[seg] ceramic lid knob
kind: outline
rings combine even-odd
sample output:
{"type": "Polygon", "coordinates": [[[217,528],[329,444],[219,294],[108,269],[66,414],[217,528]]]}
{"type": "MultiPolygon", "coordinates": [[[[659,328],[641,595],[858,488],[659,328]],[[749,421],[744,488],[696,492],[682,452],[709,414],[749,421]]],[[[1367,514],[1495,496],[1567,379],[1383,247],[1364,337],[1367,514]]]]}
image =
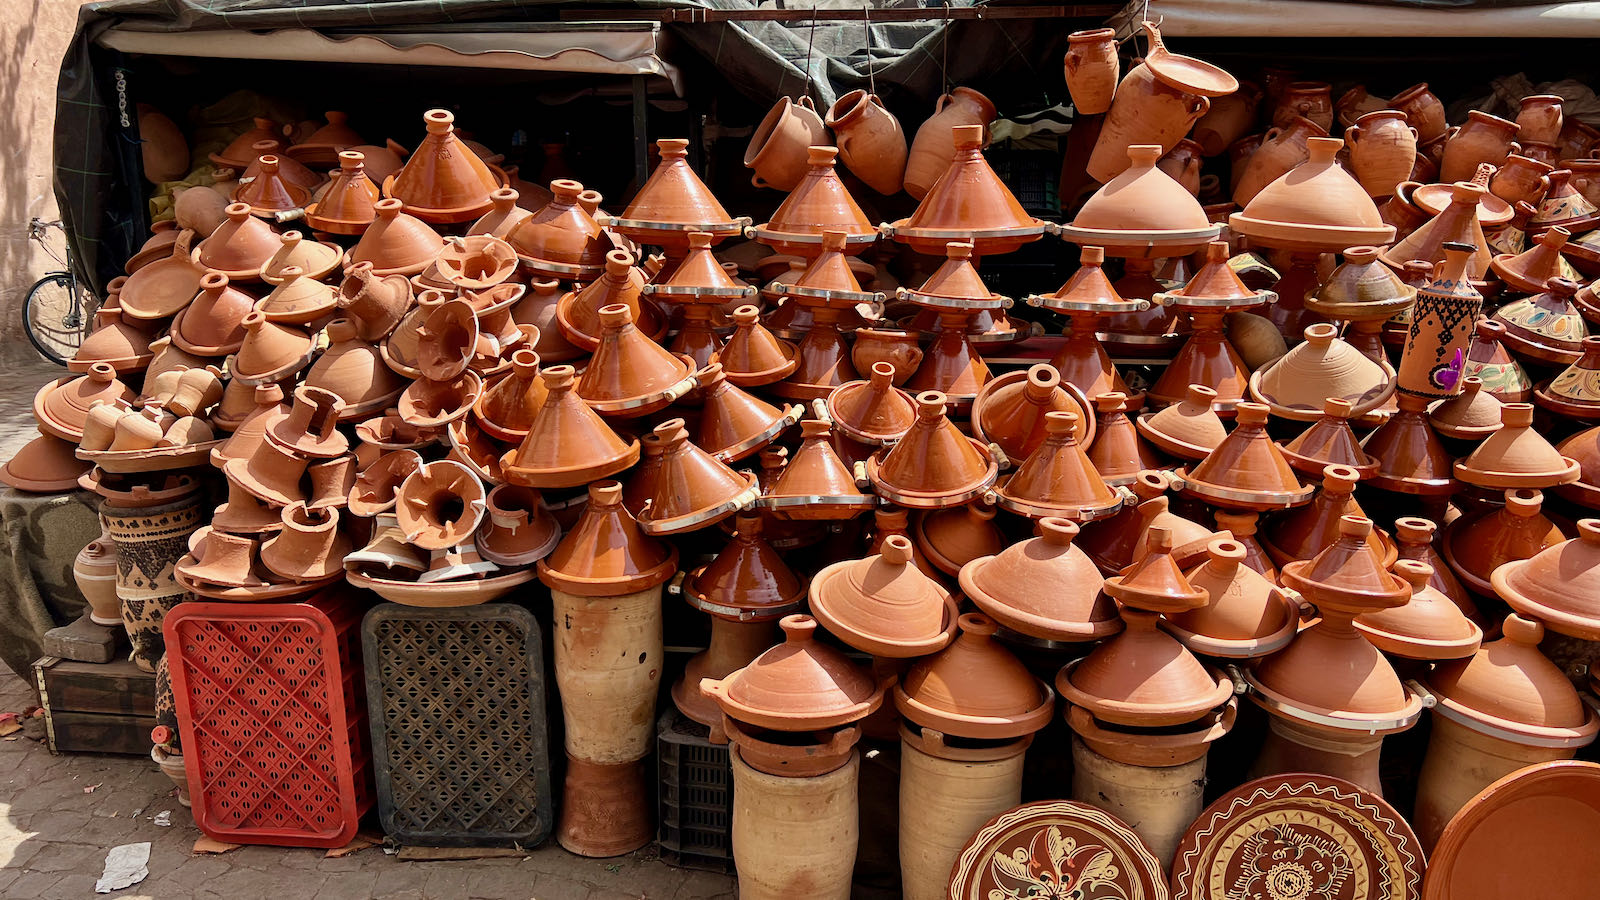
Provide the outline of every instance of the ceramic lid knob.
{"type": "Polygon", "coordinates": [[[1311,163],[1326,163],[1334,159],[1344,144],[1344,140],[1328,137],[1312,137],[1307,139],[1307,149],[1311,163]]]}
{"type": "Polygon", "coordinates": [[[517,350],[512,354],[511,362],[513,371],[516,376],[530,379],[538,374],[540,358],[537,352],[529,348],[524,347],[517,350]]]}
{"type": "Polygon", "coordinates": [[[1153,168],[1163,153],[1163,148],[1159,145],[1130,145],[1127,149],[1127,154],[1132,164],[1131,168],[1137,169],[1142,168],[1153,168]]]}
{"type": "Polygon", "coordinates": [[[816,620],[809,616],[800,614],[792,614],[781,619],[779,624],[785,636],[785,643],[798,646],[811,643],[815,638],[815,633],[818,627],[816,620]]]}
{"type": "Polygon", "coordinates": [[[1046,543],[1057,546],[1069,546],[1080,532],[1079,526],[1070,520],[1059,517],[1046,517],[1038,521],[1037,529],[1040,536],[1046,543]]]}
{"type": "Polygon", "coordinates": [[[1071,435],[1077,428],[1078,416],[1071,411],[1053,410],[1045,414],[1045,420],[1046,431],[1050,434],[1058,435],[1063,434],[1071,435]]]}
{"type": "Polygon", "coordinates": [[[1059,372],[1052,366],[1047,364],[1036,364],[1027,371],[1024,393],[1028,400],[1035,405],[1043,405],[1051,402],[1054,398],[1054,392],[1059,386],[1061,379],[1059,372]]]}
{"type": "Polygon", "coordinates": [[[236,223],[244,222],[250,215],[250,205],[243,203],[231,203],[225,207],[224,211],[227,216],[236,223]]]}
{"type": "Polygon", "coordinates": [[[1557,277],[1549,279],[1545,285],[1546,292],[1559,297],[1570,297],[1576,294],[1582,286],[1571,280],[1557,277]]]}
{"type": "Polygon", "coordinates": [[[689,245],[691,250],[697,250],[709,248],[712,245],[713,235],[707,232],[696,231],[689,234],[689,245]]]}
{"type": "Polygon", "coordinates": [[[1127,399],[1125,393],[1112,391],[1114,392],[1106,392],[1096,395],[1093,399],[1097,412],[1104,414],[1117,413],[1123,410],[1127,399]]]}
{"type": "Polygon", "coordinates": [[[952,136],[954,145],[957,150],[981,148],[984,142],[984,125],[960,125],[952,127],[952,136]]]}
{"type": "Polygon", "coordinates": [[[1267,405],[1250,401],[1241,401],[1236,404],[1236,420],[1239,425],[1264,425],[1267,421],[1269,414],[1269,409],[1267,405]]]}
{"type": "Polygon", "coordinates": [[[909,539],[900,535],[892,535],[884,541],[880,554],[885,562],[893,566],[902,567],[910,563],[913,558],[913,548],[909,539]]]}
{"type": "Polygon", "coordinates": [[[1140,498],[1141,502],[1153,500],[1166,492],[1170,485],[1169,477],[1163,472],[1151,470],[1145,470],[1138,473],[1132,485],[1134,493],[1140,498]]]}
{"type": "Polygon", "coordinates": [[[495,211],[502,214],[510,212],[515,207],[520,195],[516,190],[508,187],[501,187],[490,193],[490,200],[495,211]]]}
{"type": "Polygon", "coordinates": [[[1543,492],[1535,489],[1513,489],[1505,491],[1505,511],[1513,515],[1526,518],[1539,515],[1542,508],[1543,492]]]}
{"type": "Polygon", "coordinates": [[[947,258],[953,260],[963,260],[970,259],[973,252],[974,246],[971,242],[956,241],[946,244],[947,258]]]}
{"type": "Polygon", "coordinates": [[[348,177],[352,177],[364,171],[364,154],[358,151],[346,150],[338,152],[338,156],[342,173],[348,177]]]}
{"type": "Polygon", "coordinates": [[[1186,389],[1184,401],[1202,409],[1210,409],[1217,397],[1217,392],[1212,388],[1199,384],[1189,384],[1186,389]]]}
{"type": "Polygon", "coordinates": [[[1427,586],[1434,573],[1433,567],[1426,563],[1414,560],[1403,559],[1396,562],[1392,570],[1409,584],[1414,595],[1419,592],[1427,586]]]}
{"type": "Polygon", "coordinates": [[[1339,530],[1341,539],[1350,542],[1364,542],[1372,532],[1373,524],[1371,520],[1361,516],[1353,515],[1345,515],[1340,517],[1339,530]]]}
{"type": "Polygon", "coordinates": [[[657,141],[659,155],[664,159],[671,157],[686,157],[689,140],[680,138],[665,138],[657,141]]]}
{"type": "Polygon", "coordinates": [[[736,308],[732,316],[733,320],[738,327],[751,327],[759,320],[759,308],[754,305],[747,304],[736,308]]]}
{"type": "Polygon", "coordinates": [[[608,332],[617,331],[632,323],[632,319],[629,307],[625,304],[609,304],[600,308],[598,312],[600,322],[603,330],[608,332]]]}
{"type": "Polygon", "coordinates": [[[1080,256],[1080,265],[1097,267],[1103,264],[1105,256],[1104,248],[1096,246],[1085,246],[1081,249],[1080,256]]]}
{"type": "Polygon", "coordinates": [[[1317,348],[1323,348],[1329,346],[1338,335],[1338,328],[1330,323],[1317,323],[1307,327],[1304,331],[1304,337],[1306,342],[1317,348]]]}
{"type": "Polygon", "coordinates": [[[1376,261],[1381,251],[1379,247],[1368,245],[1346,248],[1342,253],[1345,262],[1359,266],[1369,264],[1376,261]]]}
{"type": "Polygon", "coordinates": [[[938,420],[943,417],[946,406],[946,395],[937,391],[926,391],[916,396],[919,418],[928,421],[938,420]]]}
{"type": "Polygon", "coordinates": [[[1329,397],[1324,402],[1323,414],[1328,417],[1340,419],[1350,419],[1353,415],[1354,405],[1346,398],[1329,397]]]}
{"type": "Polygon", "coordinates": [[[801,422],[802,439],[825,439],[831,436],[831,427],[829,423],[823,420],[812,419],[801,422]]]}
{"type": "Polygon", "coordinates": [[[892,363],[885,361],[877,361],[872,364],[870,372],[869,380],[875,391],[886,391],[892,388],[893,380],[896,370],[892,363]]]}
{"type": "Polygon", "coordinates": [[[453,129],[454,115],[445,109],[432,109],[425,113],[424,118],[425,126],[430,133],[439,134],[450,133],[453,129]]]}
{"type": "Polygon", "coordinates": [[[1428,519],[1420,517],[1402,517],[1395,520],[1395,535],[1400,544],[1429,544],[1437,530],[1436,524],[1428,519]]]}
{"type": "Polygon", "coordinates": [[[400,200],[392,198],[386,198],[375,203],[373,208],[378,219],[391,220],[399,215],[403,205],[400,200]]]}
{"type": "Polygon", "coordinates": [[[813,167],[823,166],[828,167],[834,167],[838,151],[837,147],[822,145],[815,145],[808,147],[807,153],[809,165],[813,167]]]}
{"type": "Polygon", "coordinates": [[[1243,544],[1237,541],[1220,538],[1209,543],[1206,548],[1208,555],[1213,563],[1229,571],[1245,560],[1247,556],[1247,552],[1243,544]]]}
{"type": "Polygon", "coordinates": [[[541,377],[548,392],[552,395],[570,390],[575,376],[575,369],[569,365],[559,365],[544,369],[541,373],[541,377]]]}
{"type": "Polygon", "coordinates": [[[1353,492],[1360,479],[1360,475],[1354,468],[1343,465],[1329,465],[1324,467],[1323,487],[1325,491],[1336,495],[1343,494],[1347,495],[1353,492]]]}
{"type": "Polygon", "coordinates": [[[94,362],[90,367],[87,375],[90,382],[105,384],[115,380],[115,368],[108,363],[104,362],[94,362]]]}

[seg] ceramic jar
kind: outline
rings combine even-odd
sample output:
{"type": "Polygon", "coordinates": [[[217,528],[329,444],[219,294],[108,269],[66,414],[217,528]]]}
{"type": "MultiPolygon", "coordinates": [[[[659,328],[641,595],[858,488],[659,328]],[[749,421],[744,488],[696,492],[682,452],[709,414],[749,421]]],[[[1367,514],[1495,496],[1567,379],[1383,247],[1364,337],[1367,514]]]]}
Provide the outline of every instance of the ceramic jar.
{"type": "Polygon", "coordinates": [[[784,191],[792,191],[808,170],[808,147],[827,144],[827,132],[810,96],[794,101],[787,97],[781,98],[757,127],[744,154],[744,166],[754,170],[752,185],[784,191]]]}
{"type": "Polygon", "coordinates": [[[1069,46],[1064,58],[1064,73],[1075,111],[1084,115],[1104,114],[1111,107],[1118,84],[1120,69],[1115,30],[1110,27],[1090,30],[1074,32],[1068,36],[1069,46]]]}
{"type": "Polygon", "coordinates": [[[1163,154],[1171,149],[1211,107],[1209,99],[1173,86],[1161,80],[1143,63],[1128,72],[1119,85],[1086,168],[1089,176],[1104,184],[1122,173],[1130,164],[1128,148],[1134,145],[1159,144],[1163,154]]]}
{"type": "Polygon", "coordinates": [[[778,776],[760,772],[744,762],[736,745],[730,752],[734,796],[731,838],[741,900],[791,900],[800,896],[812,900],[849,900],[859,837],[858,798],[860,755],[853,750],[846,765],[825,774],[801,777],[778,776]]]}
{"type": "Polygon", "coordinates": [[[1182,140],[1158,161],[1157,167],[1166,173],[1181,185],[1192,195],[1198,196],[1200,189],[1202,153],[1199,143],[1187,138],[1182,140]]]}
{"type": "Polygon", "coordinates": [[[1441,182],[1448,183],[1472,180],[1480,163],[1488,163],[1498,166],[1505,162],[1509,154],[1520,152],[1521,146],[1514,141],[1518,133],[1518,124],[1478,110],[1468,112],[1467,121],[1451,130],[1439,163],[1441,182]]]}
{"type": "Polygon", "coordinates": [[[1417,129],[1419,143],[1427,143],[1445,135],[1448,129],[1445,110],[1442,103],[1429,89],[1427,83],[1421,83],[1397,94],[1392,101],[1393,107],[1405,113],[1410,124],[1417,129]]]}
{"type": "Polygon", "coordinates": [[[1474,324],[1482,308],[1483,298],[1467,279],[1465,272],[1472,251],[1467,244],[1445,244],[1446,261],[1428,284],[1418,289],[1416,303],[1411,312],[1413,325],[1409,331],[1398,369],[1397,386],[1400,392],[1428,400],[1446,399],[1456,394],[1474,332],[1474,324]]]}
{"type": "Polygon", "coordinates": [[[116,590],[122,606],[122,620],[133,644],[132,660],[142,671],[153,672],[165,649],[162,622],[166,612],[183,599],[186,592],[173,578],[175,564],[188,550],[188,539],[207,517],[197,493],[181,499],[155,506],[125,506],[108,501],[101,505],[101,522],[116,551],[118,562],[116,590]]]}
{"type": "Polygon", "coordinates": [[[1090,747],[1076,733],[1071,740],[1073,767],[1071,797],[1081,802],[1091,803],[1134,825],[1135,830],[1163,866],[1170,866],[1180,838],[1203,809],[1207,762],[1206,755],[1174,765],[1135,765],[1105,757],[1090,747]]]}
{"type": "Polygon", "coordinates": [[[1563,97],[1553,94],[1528,95],[1520,100],[1520,107],[1515,120],[1518,127],[1518,138],[1525,143],[1558,144],[1563,127],[1563,97]]]}
{"type": "Polygon", "coordinates": [[[907,193],[920,201],[948,167],[955,154],[954,128],[963,125],[975,125],[983,127],[987,136],[987,126],[997,116],[994,104],[984,95],[968,87],[957,87],[952,92],[940,96],[936,102],[935,113],[920,126],[910,148],[904,175],[904,187],[907,193]]]}
{"type": "Polygon", "coordinates": [[[85,546],[75,557],[73,568],[74,579],[90,608],[90,619],[96,624],[106,626],[123,626],[121,602],[117,594],[117,564],[115,548],[109,536],[104,534],[85,546]]]}
{"type": "Polygon", "coordinates": [[[1250,157],[1243,170],[1233,183],[1233,200],[1243,208],[1264,188],[1292,169],[1309,160],[1309,140],[1314,137],[1326,137],[1327,131],[1305,117],[1294,117],[1285,126],[1269,129],[1259,146],[1250,157]]]}
{"type": "Polygon", "coordinates": [[[1408,124],[1404,113],[1394,110],[1380,110],[1363,115],[1345,133],[1345,140],[1350,152],[1351,167],[1362,188],[1372,197],[1387,197],[1393,194],[1396,186],[1408,179],[1414,165],[1417,145],[1417,130],[1408,124]]]}
{"type": "Polygon", "coordinates": [[[940,733],[924,730],[919,734],[901,726],[901,741],[898,832],[902,895],[905,900],[946,900],[951,869],[968,839],[991,818],[1020,803],[1025,752],[1031,738],[973,748],[948,746],[940,733]]]}
{"type": "Polygon", "coordinates": [[[1591,204],[1600,207],[1600,159],[1576,159],[1567,161],[1561,164],[1572,173],[1568,183],[1576,190],[1591,204]]]}
{"type": "Polygon", "coordinates": [[[1327,131],[1332,129],[1334,112],[1330,83],[1303,81],[1290,83],[1279,98],[1273,112],[1272,124],[1276,127],[1283,127],[1296,116],[1303,116],[1327,131]]]}
{"type": "Polygon", "coordinates": [[[1244,136],[1255,122],[1256,111],[1261,99],[1261,90],[1252,84],[1244,83],[1238,92],[1213,99],[1209,110],[1195,125],[1192,135],[1193,140],[1200,145],[1203,154],[1208,157],[1218,156],[1227,152],[1230,146],[1244,136]]]}
{"type": "Polygon", "coordinates": [[[834,133],[840,161],[873,190],[886,195],[897,193],[902,188],[908,154],[906,140],[899,121],[884,107],[877,96],[861,89],[842,95],[829,110],[825,123],[834,133]]]}
{"type": "Polygon", "coordinates": [[[1510,154],[1492,177],[1489,192],[1515,206],[1519,202],[1537,204],[1548,188],[1548,175],[1553,170],[1550,165],[1522,155],[1510,154]]]}
{"type": "Polygon", "coordinates": [[[892,381],[895,386],[903,385],[917,370],[924,356],[915,333],[907,331],[860,328],[855,333],[855,340],[851,350],[851,359],[858,372],[872,372],[874,363],[885,362],[895,367],[892,381]]]}

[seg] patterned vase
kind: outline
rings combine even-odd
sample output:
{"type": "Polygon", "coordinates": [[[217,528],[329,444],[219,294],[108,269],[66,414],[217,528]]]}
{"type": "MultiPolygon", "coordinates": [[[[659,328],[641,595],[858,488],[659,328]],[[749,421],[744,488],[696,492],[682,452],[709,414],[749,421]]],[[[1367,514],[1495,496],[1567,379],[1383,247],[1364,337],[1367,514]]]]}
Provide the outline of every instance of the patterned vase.
{"type": "Polygon", "coordinates": [[[197,494],[167,504],[143,507],[125,507],[106,501],[101,508],[102,523],[117,550],[117,593],[122,602],[123,620],[133,646],[132,661],[143,670],[152,673],[165,650],[161,627],[165,613],[184,598],[186,592],[173,579],[174,564],[187,552],[187,540],[204,522],[202,500],[197,494]]]}

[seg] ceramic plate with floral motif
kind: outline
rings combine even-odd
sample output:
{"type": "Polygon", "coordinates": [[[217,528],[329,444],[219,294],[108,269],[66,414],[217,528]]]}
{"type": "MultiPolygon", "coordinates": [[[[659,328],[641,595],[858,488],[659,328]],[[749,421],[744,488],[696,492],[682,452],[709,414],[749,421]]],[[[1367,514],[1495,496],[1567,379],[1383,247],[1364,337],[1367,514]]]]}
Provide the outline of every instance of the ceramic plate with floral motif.
{"type": "Polygon", "coordinates": [[[1159,862],[1132,829],[1108,813],[1089,805],[1070,801],[1040,801],[1016,807],[991,820],[966,843],[953,868],[948,897],[952,900],[1163,900],[1169,897],[1159,862]]]}
{"type": "Polygon", "coordinates": [[[1171,897],[1177,900],[1417,900],[1426,863],[1417,838],[1403,818],[1380,797],[1346,781],[1325,776],[1297,773],[1254,780],[1222,796],[1199,816],[1181,840],[1171,870],[1171,897]]]}

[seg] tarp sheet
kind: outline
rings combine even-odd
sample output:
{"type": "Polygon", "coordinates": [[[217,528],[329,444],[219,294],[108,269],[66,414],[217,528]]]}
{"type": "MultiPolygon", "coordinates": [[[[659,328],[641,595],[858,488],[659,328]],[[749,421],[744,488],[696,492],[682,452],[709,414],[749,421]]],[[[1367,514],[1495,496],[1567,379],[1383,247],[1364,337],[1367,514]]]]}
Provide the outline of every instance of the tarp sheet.
{"type": "MultiPolygon", "coordinates": [[[[1149,15],[1160,18],[1164,37],[1352,38],[1382,36],[1426,36],[1430,38],[1457,38],[1514,36],[1520,38],[1600,38],[1600,3],[1593,0],[1553,3],[1542,0],[1293,0],[1155,0],[1148,4],[1149,15]]],[[[1147,10],[1143,0],[1133,0],[1112,21],[1122,35],[1131,33],[1147,10]]]]}

